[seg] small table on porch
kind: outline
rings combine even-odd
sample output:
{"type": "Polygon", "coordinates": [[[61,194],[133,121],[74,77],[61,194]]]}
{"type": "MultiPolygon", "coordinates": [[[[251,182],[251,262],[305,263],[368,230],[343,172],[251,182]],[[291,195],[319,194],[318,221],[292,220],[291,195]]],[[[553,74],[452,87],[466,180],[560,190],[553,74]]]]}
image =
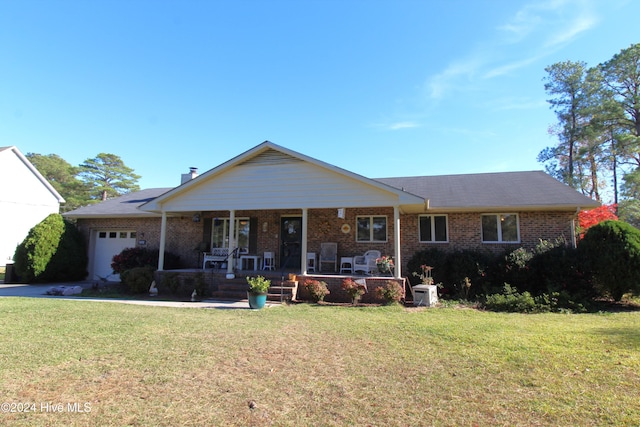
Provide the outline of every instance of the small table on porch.
{"type": "Polygon", "coordinates": [[[240,258],[240,264],[241,270],[248,270],[249,265],[248,261],[253,261],[253,270],[256,271],[259,269],[261,264],[262,258],[260,255],[241,255],[240,258]]]}

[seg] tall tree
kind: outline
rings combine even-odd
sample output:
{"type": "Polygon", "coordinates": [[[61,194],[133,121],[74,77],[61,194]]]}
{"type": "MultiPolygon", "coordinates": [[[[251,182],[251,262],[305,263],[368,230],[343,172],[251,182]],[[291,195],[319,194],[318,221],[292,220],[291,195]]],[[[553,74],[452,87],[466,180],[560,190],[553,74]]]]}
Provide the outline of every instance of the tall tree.
{"type": "Polygon", "coordinates": [[[635,163],[636,167],[640,166],[640,42],[622,50],[611,59],[600,66],[605,83],[613,95],[614,101],[618,103],[624,113],[620,118],[620,123],[628,133],[627,143],[628,153],[635,163]]]}
{"type": "MultiPolygon", "coordinates": [[[[609,102],[616,107],[613,121],[617,124],[616,135],[617,147],[617,157],[621,166],[625,168],[623,171],[622,200],[619,205],[620,217],[631,223],[640,224],[640,218],[638,214],[639,198],[638,186],[640,171],[640,44],[634,44],[622,50],[608,61],[598,66],[603,77],[603,85],[609,93],[609,102]]],[[[617,187],[617,179],[613,184],[617,187]]]]}
{"type": "Polygon", "coordinates": [[[76,177],[79,172],[79,168],[73,166],[56,154],[43,155],[35,153],[27,153],[26,156],[29,160],[36,168],[64,198],[66,202],[61,208],[61,212],[66,212],[90,203],[90,199],[87,186],[76,177]]]}
{"type": "Polygon", "coordinates": [[[583,117],[587,96],[584,83],[586,74],[586,63],[566,61],[557,63],[545,68],[547,74],[544,87],[548,94],[554,96],[548,100],[557,116],[559,123],[553,130],[559,140],[559,144],[555,147],[545,149],[538,155],[538,160],[542,162],[555,161],[547,170],[552,175],[574,188],[580,188],[579,181],[576,176],[576,159],[578,148],[578,144],[583,135],[584,122],[583,117]]]}
{"type": "Polygon", "coordinates": [[[601,199],[601,190],[607,187],[607,195],[612,194],[614,203],[625,204],[618,201],[620,176],[624,178],[626,174],[640,168],[640,43],[624,49],[610,60],[588,70],[584,62],[567,61],[554,64],[546,68],[545,89],[553,97],[548,101],[558,117],[558,123],[552,127],[559,143],[540,152],[538,160],[546,164],[547,172],[564,182],[597,200],[601,199]]]}
{"type": "Polygon", "coordinates": [[[91,199],[104,200],[110,197],[115,197],[133,191],[140,190],[137,182],[140,176],[134,173],[133,169],[125,165],[119,156],[113,154],[101,153],[92,159],[87,159],[84,163],[80,165],[80,176],[91,189],[91,199]]]}

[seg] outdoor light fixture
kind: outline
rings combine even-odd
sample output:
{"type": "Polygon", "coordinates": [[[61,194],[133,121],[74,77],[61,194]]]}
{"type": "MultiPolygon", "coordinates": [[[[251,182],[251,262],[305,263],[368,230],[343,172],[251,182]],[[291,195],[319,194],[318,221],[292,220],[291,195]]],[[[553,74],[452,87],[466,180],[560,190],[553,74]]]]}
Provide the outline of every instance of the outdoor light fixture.
{"type": "Polygon", "coordinates": [[[199,223],[200,221],[200,214],[197,213],[193,215],[192,220],[195,223],[199,223]]]}

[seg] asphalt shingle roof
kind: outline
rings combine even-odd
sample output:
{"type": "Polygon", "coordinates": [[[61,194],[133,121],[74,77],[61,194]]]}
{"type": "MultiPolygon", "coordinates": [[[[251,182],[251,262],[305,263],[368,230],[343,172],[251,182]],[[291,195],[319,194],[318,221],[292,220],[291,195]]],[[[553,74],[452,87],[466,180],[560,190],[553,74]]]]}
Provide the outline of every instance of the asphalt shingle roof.
{"type": "Polygon", "coordinates": [[[172,188],[152,188],[126,194],[122,196],[91,205],[85,206],[63,214],[65,216],[74,217],[103,217],[124,216],[128,217],[135,216],[157,216],[153,214],[136,209],[141,205],[163,194],[172,188]]]}
{"type": "Polygon", "coordinates": [[[375,180],[430,200],[429,208],[472,209],[499,207],[528,208],[578,207],[589,208],[597,207],[598,203],[581,194],[542,171],[527,171],[525,172],[511,172],[410,177],[382,178],[375,180]]]}
{"type": "MultiPolygon", "coordinates": [[[[472,210],[496,208],[531,209],[578,208],[597,208],[598,203],[581,194],[542,171],[529,171],[527,172],[512,172],[432,176],[381,178],[374,180],[429,200],[429,209],[472,210]]],[[[99,203],[79,208],[63,215],[76,218],[82,217],[151,216],[156,215],[137,209],[143,204],[167,192],[173,188],[153,188],[131,193],[99,203]]]]}

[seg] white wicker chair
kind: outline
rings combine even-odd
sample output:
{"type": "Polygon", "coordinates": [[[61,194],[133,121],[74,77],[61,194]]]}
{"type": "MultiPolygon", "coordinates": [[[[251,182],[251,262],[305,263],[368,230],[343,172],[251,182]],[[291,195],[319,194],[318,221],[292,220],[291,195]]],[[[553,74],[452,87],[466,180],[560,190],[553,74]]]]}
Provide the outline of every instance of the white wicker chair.
{"type": "Polygon", "coordinates": [[[366,274],[370,274],[377,271],[376,259],[381,257],[381,252],[377,250],[369,250],[363,255],[354,257],[353,262],[353,273],[360,271],[366,274]]]}

